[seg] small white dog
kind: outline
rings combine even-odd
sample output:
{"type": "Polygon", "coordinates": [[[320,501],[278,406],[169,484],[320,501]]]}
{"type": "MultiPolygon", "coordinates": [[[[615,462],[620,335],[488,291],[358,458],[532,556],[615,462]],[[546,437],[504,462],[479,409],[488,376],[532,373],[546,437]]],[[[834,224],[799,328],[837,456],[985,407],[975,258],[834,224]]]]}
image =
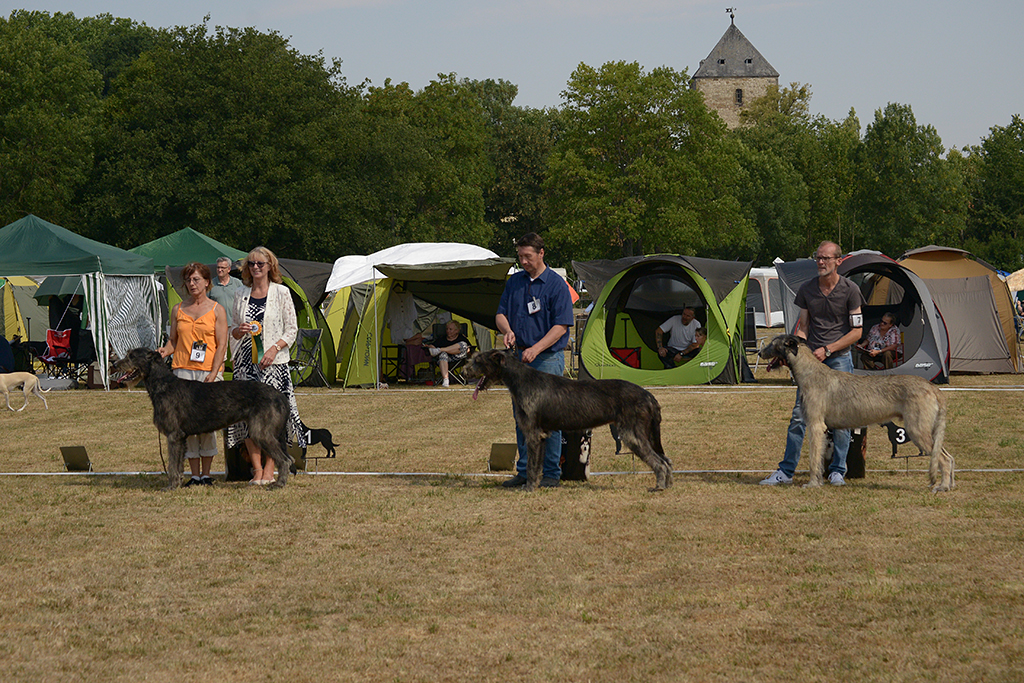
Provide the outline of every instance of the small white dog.
{"type": "Polygon", "coordinates": [[[2,389],[9,410],[14,411],[10,404],[10,390],[22,385],[25,402],[18,412],[22,411],[27,406],[29,392],[33,393],[42,400],[47,410],[48,405],[41,389],[39,380],[36,375],[26,372],[15,372],[13,373],[4,373],[0,374],[0,389],[2,389]]]}

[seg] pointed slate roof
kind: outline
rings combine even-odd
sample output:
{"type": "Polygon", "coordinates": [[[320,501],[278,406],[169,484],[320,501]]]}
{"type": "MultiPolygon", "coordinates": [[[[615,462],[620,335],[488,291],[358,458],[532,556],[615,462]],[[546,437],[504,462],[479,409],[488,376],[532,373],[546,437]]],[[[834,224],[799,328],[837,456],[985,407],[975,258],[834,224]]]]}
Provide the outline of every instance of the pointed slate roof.
{"type": "Polygon", "coordinates": [[[733,22],[715,47],[693,75],[693,79],[704,78],[746,78],[757,77],[778,78],[779,74],[748,40],[733,22]]]}

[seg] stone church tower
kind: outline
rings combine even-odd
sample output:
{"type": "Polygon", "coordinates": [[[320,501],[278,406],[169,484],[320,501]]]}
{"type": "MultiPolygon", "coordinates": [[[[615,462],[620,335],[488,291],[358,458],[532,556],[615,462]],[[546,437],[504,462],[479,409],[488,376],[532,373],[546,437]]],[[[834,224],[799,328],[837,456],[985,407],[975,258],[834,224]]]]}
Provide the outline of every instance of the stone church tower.
{"type": "Polygon", "coordinates": [[[701,62],[691,81],[691,88],[702,92],[708,108],[717,112],[731,129],[740,126],[739,114],[746,104],[766,94],[768,87],[772,85],[777,86],[779,74],[735,26],[734,15],[730,13],[731,25],[705,60],[701,62]]]}

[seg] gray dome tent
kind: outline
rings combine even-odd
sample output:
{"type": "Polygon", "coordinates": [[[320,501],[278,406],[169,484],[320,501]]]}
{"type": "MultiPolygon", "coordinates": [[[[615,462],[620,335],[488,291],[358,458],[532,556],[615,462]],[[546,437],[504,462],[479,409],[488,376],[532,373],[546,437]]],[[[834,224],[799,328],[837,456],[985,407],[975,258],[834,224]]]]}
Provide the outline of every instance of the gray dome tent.
{"type": "MultiPolygon", "coordinates": [[[[840,262],[837,272],[859,285],[864,302],[864,334],[887,312],[893,313],[901,334],[902,352],[895,367],[884,370],[867,370],[855,365],[854,374],[873,375],[916,375],[937,383],[949,383],[949,339],[945,323],[924,281],[908,268],[878,252],[864,250],[847,255],[840,262]]],[[[794,302],[796,292],[802,284],[818,275],[816,265],[812,260],[800,260],[795,262],[777,263],[776,267],[784,286],[786,330],[792,331],[796,324],[798,312],[794,302]]]]}

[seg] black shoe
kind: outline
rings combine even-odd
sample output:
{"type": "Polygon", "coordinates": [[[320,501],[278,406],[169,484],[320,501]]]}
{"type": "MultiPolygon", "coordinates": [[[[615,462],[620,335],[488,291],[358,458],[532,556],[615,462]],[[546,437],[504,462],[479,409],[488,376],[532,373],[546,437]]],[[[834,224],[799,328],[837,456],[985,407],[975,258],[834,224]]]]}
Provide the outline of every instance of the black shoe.
{"type": "Polygon", "coordinates": [[[211,486],[214,484],[214,480],[210,476],[206,475],[201,477],[199,483],[205,486],[211,486]]]}
{"type": "Polygon", "coordinates": [[[561,483],[560,479],[551,477],[544,477],[541,481],[539,486],[542,488],[556,488],[561,487],[561,483]]]}
{"type": "Polygon", "coordinates": [[[190,478],[187,482],[183,484],[183,488],[201,484],[201,480],[197,478],[190,478]]]}
{"type": "Polygon", "coordinates": [[[501,486],[505,488],[516,488],[524,486],[527,482],[527,478],[522,475],[517,473],[515,476],[501,483],[501,486]]]}

